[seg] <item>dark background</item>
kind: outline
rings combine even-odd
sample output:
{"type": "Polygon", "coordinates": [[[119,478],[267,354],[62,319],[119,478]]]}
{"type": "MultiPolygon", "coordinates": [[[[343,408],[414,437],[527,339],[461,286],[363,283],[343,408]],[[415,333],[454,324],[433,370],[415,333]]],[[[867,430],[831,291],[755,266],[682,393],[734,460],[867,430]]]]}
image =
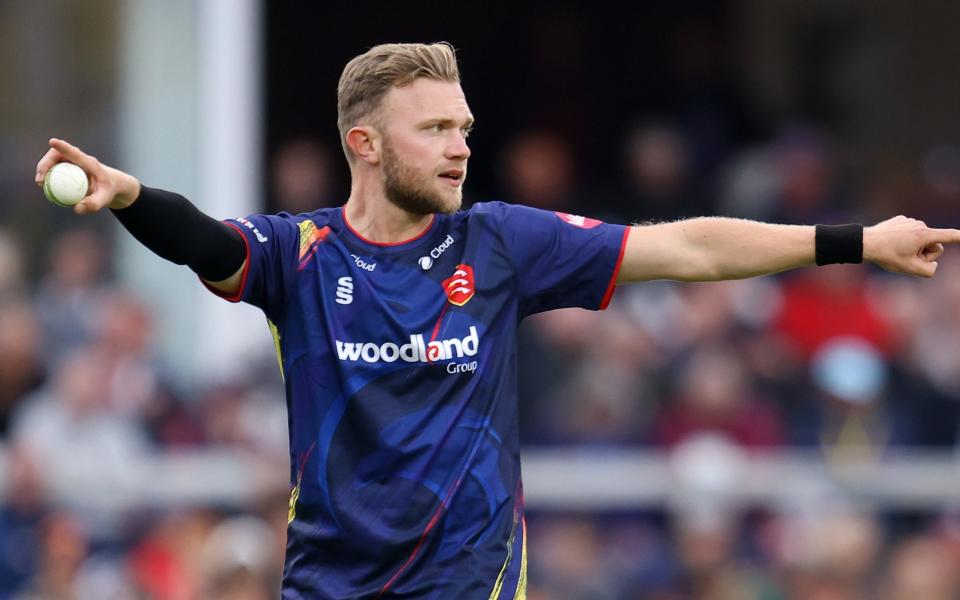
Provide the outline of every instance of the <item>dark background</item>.
{"type": "MultiPolygon", "coordinates": [[[[729,2],[679,2],[673,5],[634,3],[604,9],[603,3],[540,2],[491,5],[475,9],[465,4],[440,3],[433,10],[381,3],[298,4],[266,2],[266,135],[268,151],[293,138],[313,135],[340,153],[336,121],[336,86],[343,67],[350,59],[378,43],[449,41],[458,51],[463,86],[477,123],[470,141],[473,154],[467,193],[476,199],[499,195],[498,158],[502,147],[522,131],[550,130],[571,143],[584,180],[605,188],[614,187],[621,176],[621,145],[624,131],[639,119],[664,115],[703,129],[706,145],[700,147],[701,161],[714,164],[726,150],[763,130],[763,119],[747,107],[732,63],[734,26],[729,2]]],[[[347,175],[345,160],[338,160],[342,183],[347,175]]]]}

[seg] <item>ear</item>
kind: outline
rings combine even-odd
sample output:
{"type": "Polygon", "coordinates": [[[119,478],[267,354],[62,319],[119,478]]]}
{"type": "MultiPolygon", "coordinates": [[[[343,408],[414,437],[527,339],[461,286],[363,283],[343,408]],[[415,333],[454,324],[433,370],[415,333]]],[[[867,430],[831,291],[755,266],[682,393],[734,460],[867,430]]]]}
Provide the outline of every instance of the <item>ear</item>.
{"type": "Polygon", "coordinates": [[[378,132],[374,128],[366,126],[358,126],[349,130],[346,136],[346,141],[348,146],[356,158],[372,165],[377,165],[380,161],[380,137],[378,132]]]}

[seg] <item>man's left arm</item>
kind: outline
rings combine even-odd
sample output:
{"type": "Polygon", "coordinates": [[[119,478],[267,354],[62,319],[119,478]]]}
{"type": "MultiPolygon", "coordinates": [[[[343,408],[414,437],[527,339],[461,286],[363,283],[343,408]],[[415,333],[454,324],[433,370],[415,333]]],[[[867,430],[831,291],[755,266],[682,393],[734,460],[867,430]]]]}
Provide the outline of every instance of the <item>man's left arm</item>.
{"type": "MultiPolygon", "coordinates": [[[[674,222],[631,227],[616,282],[623,283],[659,279],[686,281],[710,281],[748,278],[816,264],[816,230],[814,226],[779,225],[739,219],[716,217],[705,217],[674,222]]],[[[862,259],[876,264],[889,271],[932,278],[937,268],[937,258],[943,253],[943,243],[960,242],[960,230],[928,228],[922,221],[899,216],[873,226],[863,228],[862,259]]]]}

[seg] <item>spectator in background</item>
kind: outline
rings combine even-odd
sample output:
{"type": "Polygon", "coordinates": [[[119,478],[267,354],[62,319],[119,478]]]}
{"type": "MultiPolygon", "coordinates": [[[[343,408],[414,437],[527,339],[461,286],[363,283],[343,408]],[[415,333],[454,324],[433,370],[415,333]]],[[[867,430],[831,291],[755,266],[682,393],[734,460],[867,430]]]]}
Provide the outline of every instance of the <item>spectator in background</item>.
{"type": "Polygon", "coordinates": [[[258,447],[263,423],[258,423],[252,408],[253,402],[250,391],[244,384],[226,383],[212,387],[205,392],[199,403],[203,412],[202,422],[205,428],[207,440],[218,447],[253,450],[258,447]]]}
{"type": "Polygon", "coordinates": [[[557,396],[553,398],[553,410],[564,411],[562,417],[552,419],[551,441],[556,443],[604,445],[637,444],[641,441],[649,419],[650,407],[649,390],[642,378],[644,372],[639,369],[631,369],[622,361],[617,361],[614,350],[586,357],[571,369],[557,396]]]}
{"type": "Polygon", "coordinates": [[[775,591],[774,584],[754,565],[743,557],[739,547],[742,525],[735,515],[709,511],[703,514],[676,514],[673,524],[674,545],[679,560],[676,589],[682,593],[682,597],[703,600],[763,600],[770,597],[775,591]]]}
{"type": "Polygon", "coordinates": [[[683,309],[678,316],[677,329],[673,334],[683,343],[678,347],[686,352],[698,345],[720,342],[731,336],[737,325],[733,292],[738,282],[712,282],[694,286],[677,286],[683,303],[683,309]]]}
{"type": "Polygon", "coordinates": [[[162,367],[154,355],[154,329],[153,316],[146,305],[130,292],[120,289],[112,289],[103,293],[93,319],[93,345],[105,365],[106,407],[118,415],[128,418],[139,427],[149,432],[151,438],[158,444],[172,446],[198,444],[202,441],[201,428],[174,392],[171,384],[164,376],[162,367]]]}
{"type": "Polygon", "coordinates": [[[960,399],[960,346],[955,342],[960,336],[960,313],[957,309],[960,304],[960,261],[944,261],[948,276],[923,290],[900,291],[901,295],[885,305],[890,309],[890,313],[896,317],[909,361],[939,390],[955,399],[960,399]]]}
{"type": "Polygon", "coordinates": [[[903,541],[894,548],[885,571],[885,576],[878,591],[878,597],[887,600],[952,600],[960,596],[960,581],[957,561],[947,545],[939,538],[928,535],[921,535],[903,541]]]}
{"type": "Polygon", "coordinates": [[[875,456],[888,447],[918,445],[924,428],[912,419],[911,399],[903,402],[893,402],[890,397],[890,369],[878,350],[860,338],[852,337],[835,339],[823,345],[813,358],[811,368],[818,395],[817,401],[818,441],[835,459],[846,456],[865,457],[875,456]]]}
{"type": "Polygon", "coordinates": [[[138,542],[128,553],[127,568],[130,577],[136,587],[144,596],[153,600],[192,600],[205,597],[201,595],[204,566],[204,547],[217,523],[217,516],[212,510],[194,509],[156,515],[138,542]]]}
{"type": "Polygon", "coordinates": [[[841,336],[856,336],[868,342],[886,354],[891,351],[891,332],[884,316],[868,293],[866,270],[847,265],[832,265],[787,278],[784,283],[780,309],[774,328],[783,334],[800,355],[808,359],[826,342],[841,336]]]}
{"type": "Polygon", "coordinates": [[[125,492],[135,486],[140,475],[138,462],[147,454],[146,436],[135,422],[111,410],[107,403],[108,364],[95,348],[85,347],[76,350],[64,360],[51,381],[28,398],[14,420],[11,437],[20,446],[25,449],[44,474],[52,493],[59,495],[67,488],[82,506],[85,497],[90,499],[91,510],[85,516],[106,534],[124,518],[103,498],[115,498],[122,503],[125,492]],[[111,490],[109,497],[102,494],[105,489],[111,490]]]}
{"type": "Polygon", "coordinates": [[[89,541],[87,534],[80,522],[67,513],[61,512],[52,514],[44,520],[41,526],[41,544],[38,558],[39,562],[35,577],[26,587],[24,591],[13,597],[17,600],[71,600],[84,597],[79,581],[82,567],[88,555],[89,541]]]}
{"type": "Polygon", "coordinates": [[[648,122],[637,125],[627,138],[624,161],[626,184],[626,193],[617,194],[611,203],[611,208],[625,219],[656,222],[713,213],[709,198],[693,189],[689,151],[682,132],[668,122],[648,122]]]}
{"type": "Polygon", "coordinates": [[[874,218],[881,218],[884,213],[913,211],[921,219],[934,226],[948,226],[956,221],[956,208],[960,199],[960,145],[935,145],[923,151],[918,163],[905,156],[897,155],[889,158],[876,171],[868,182],[865,207],[874,218]]]}
{"type": "MultiPolygon", "coordinates": [[[[636,431],[625,431],[629,426],[629,420],[620,419],[624,412],[636,413],[635,389],[630,389],[630,401],[624,404],[607,385],[590,401],[585,402],[579,393],[585,387],[573,382],[578,379],[584,384],[590,385],[584,378],[595,380],[586,365],[596,363],[581,356],[579,352],[591,346],[586,342],[595,321],[578,311],[560,310],[531,320],[531,325],[521,328],[518,343],[524,349],[518,356],[539,356],[538,361],[524,361],[520,384],[521,398],[526,416],[521,421],[524,441],[570,440],[571,435],[579,440],[614,441],[638,435],[636,431]],[[558,404],[576,410],[576,416],[555,410],[558,404]]],[[[572,150],[567,142],[554,133],[546,131],[530,131],[521,134],[508,145],[501,157],[501,176],[506,196],[513,202],[547,210],[574,212],[579,210],[577,197],[578,173],[572,150]]],[[[636,380],[637,371],[625,378],[616,377],[620,383],[636,380]]],[[[630,386],[617,385],[622,391],[630,386]]]]}
{"type": "Polygon", "coordinates": [[[11,418],[27,394],[39,388],[45,381],[45,370],[40,350],[41,338],[36,315],[29,305],[16,301],[8,301],[0,304],[0,442],[8,437],[11,418]]]}
{"type": "Polygon", "coordinates": [[[523,442],[608,444],[638,443],[643,439],[654,403],[650,373],[652,366],[658,363],[657,348],[639,325],[624,317],[620,310],[611,307],[608,314],[595,315],[575,310],[557,310],[531,317],[520,331],[520,364],[524,367],[518,375],[521,388],[523,442]],[[604,344],[590,343],[595,339],[604,339],[604,344]]]}
{"type": "Polygon", "coordinates": [[[7,302],[25,296],[26,287],[23,278],[23,272],[24,268],[23,257],[18,246],[6,231],[0,229],[0,302],[7,302]]]}
{"type": "Polygon", "coordinates": [[[130,293],[122,290],[114,290],[102,297],[94,313],[94,344],[107,372],[105,379],[107,408],[139,421],[149,411],[158,394],[159,380],[158,369],[151,354],[153,343],[153,323],[152,316],[146,307],[130,293]]]}
{"type": "Polygon", "coordinates": [[[539,535],[531,540],[530,557],[530,579],[539,583],[530,587],[530,598],[575,600],[586,600],[598,598],[615,598],[622,583],[612,571],[611,565],[604,560],[605,549],[601,531],[597,523],[586,517],[569,516],[544,519],[537,522],[539,535]]]}
{"type": "Polygon", "coordinates": [[[202,551],[202,597],[212,600],[270,600],[279,585],[282,569],[275,559],[274,531],[259,518],[248,516],[227,519],[217,525],[205,541],[202,551]]]}
{"type": "Polygon", "coordinates": [[[53,240],[47,273],[40,282],[34,300],[43,330],[44,349],[43,353],[48,366],[55,366],[76,348],[87,343],[93,338],[96,325],[96,316],[107,287],[103,280],[106,274],[105,251],[101,240],[94,231],[87,229],[74,229],[63,234],[53,240]]]}
{"type": "Polygon", "coordinates": [[[522,134],[509,144],[502,157],[503,179],[510,202],[548,210],[576,212],[580,209],[577,196],[578,175],[574,156],[569,144],[555,133],[535,131],[522,134]]]}
{"type": "Polygon", "coordinates": [[[669,40],[670,88],[658,91],[663,95],[658,104],[669,108],[690,142],[692,164],[703,179],[712,179],[714,169],[727,158],[737,145],[752,137],[757,127],[755,121],[760,113],[752,107],[739,88],[739,75],[729,59],[733,55],[730,49],[737,42],[717,28],[712,18],[702,10],[696,10],[676,24],[667,35],[669,40]]]}
{"type": "Polygon", "coordinates": [[[780,416],[772,405],[758,398],[756,392],[752,390],[740,357],[731,346],[720,345],[697,347],[678,379],[678,394],[662,408],[656,420],[654,437],[659,445],[670,449],[693,436],[708,433],[721,435],[739,446],[750,449],[773,449],[783,444],[783,425],[780,416]]]}
{"type": "Polygon", "coordinates": [[[6,455],[5,476],[5,488],[0,507],[0,600],[8,600],[12,593],[20,589],[34,577],[40,555],[41,541],[40,525],[49,512],[43,476],[36,463],[28,453],[17,447],[11,447],[6,455]]]}
{"type": "Polygon", "coordinates": [[[773,221],[800,224],[843,220],[843,214],[854,208],[849,200],[840,190],[836,180],[835,153],[827,138],[815,130],[805,127],[786,128],[770,145],[747,149],[727,167],[722,178],[720,211],[725,214],[752,219],[768,219],[773,221]]]}
{"type": "Polygon", "coordinates": [[[914,435],[913,442],[923,447],[948,449],[955,446],[960,422],[960,354],[955,346],[956,324],[955,308],[960,288],[957,284],[959,263],[946,262],[947,274],[944,284],[920,288],[904,286],[889,277],[874,281],[872,297],[880,313],[884,315],[889,327],[892,353],[887,363],[889,370],[887,398],[896,409],[898,421],[909,425],[914,435]]]}
{"type": "Polygon", "coordinates": [[[780,184],[777,201],[773,206],[772,218],[780,222],[803,224],[837,219],[838,211],[851,208],[837,187],[834,149],[824,135],[811,129],[799,127],[785,130],[776,142],[774,148],[775,163],[780,184]]]}
{"type": "Polygon", "coordinates": [[[860,600],[871,597],[873,571],[883,540],[882,525],[875,515],[854,508],[840,509],[820,506],[819,512],[784,517],[780,525],[779,544],[776,554],[787,597],[791,600],[860,600]]]}
{"type": "Polygon", "coordinates": [[[336,180],[330,154],[326,147],[316,140],[306,138],[289,141],[279,147],[273,158],[271,179],[274,208],[277,212],[285,211],[294,214],[312,211],[324,206],[338,205],[343,199],[336,196],[338,192],[336,180]]]}

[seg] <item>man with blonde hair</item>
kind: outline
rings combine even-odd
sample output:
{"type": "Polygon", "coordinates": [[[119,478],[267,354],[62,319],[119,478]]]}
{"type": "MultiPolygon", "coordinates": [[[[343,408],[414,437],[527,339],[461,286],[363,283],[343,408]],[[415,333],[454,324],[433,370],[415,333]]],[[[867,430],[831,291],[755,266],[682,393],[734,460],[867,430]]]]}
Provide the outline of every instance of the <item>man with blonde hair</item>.
{"type": "Polygon", "coordinates": [[[353,179],[345,205],[301,214],[256,215],[220,222],[203,215],[182,196],[142,186],[134,177],[105,165],[57,138],[36,168],[38,185],[50,166],[65,159],[83,167],[93,182],[90,194],[74,210],[83,215],[109,207],[131,233],[160,256],[192,268],[216,295],[262,307],[275,334],[285,384],[290,425],[291,491],[283,598],[524,598],[526,583],[526,536],[518,443],[516,327],[526,315],[562,307],[606,308],[617,284],[657,279],[704,281],[751,277],[808,265],[869,260],[891,271],[932,277],[945,242],[960,242],[960,230],[930,228],[901,216],[874,226],[790,226],[712,217],[634,227],[607,224],[584,217],[495,202],[460,209],[470,150],[466,140],[475,121],[462,91],[453,47],[442,44],[382,44],[348,62],[338,86],[338,127],[353,179]]]}

